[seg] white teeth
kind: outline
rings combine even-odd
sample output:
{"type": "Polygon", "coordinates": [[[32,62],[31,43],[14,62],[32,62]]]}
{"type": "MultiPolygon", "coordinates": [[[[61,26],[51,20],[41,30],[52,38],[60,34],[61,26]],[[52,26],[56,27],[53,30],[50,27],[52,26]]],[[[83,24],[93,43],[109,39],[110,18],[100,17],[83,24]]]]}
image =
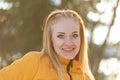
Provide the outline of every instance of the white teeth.
{"type": "Polygon", "coordinates": [[[65,50],[69,51],[75,49],[73,48],[71,49],[62,49],[65,50]]]}

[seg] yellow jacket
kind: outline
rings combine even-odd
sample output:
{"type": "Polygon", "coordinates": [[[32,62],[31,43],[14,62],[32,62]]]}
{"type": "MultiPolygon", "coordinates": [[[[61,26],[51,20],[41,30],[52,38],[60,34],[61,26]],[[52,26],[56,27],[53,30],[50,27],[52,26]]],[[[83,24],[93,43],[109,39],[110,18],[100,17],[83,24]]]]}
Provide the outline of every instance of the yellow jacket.
{"type": "MultiPolygon", "coordinates": [[[[59,77],[58,77],[56,72],[50,61],[49,57],[47,56],[42,56],[41,58],[40,52],[37,52],[33,51],[28,53],[27,54],[20,59],[19,59],[15,61],[10,65],[0,70],[0,80],[59,80],[59,77]]],[[[73,66],[70,70],[70,74],[72,75],[73,80],[84,80],[83,76],[84,78],[85,76],[85,80],[91,80],[87,77],[89,76],[83,75],[83,74],[79,66],[79,63],[77,61],[73,61],[73,66]]],[[[65,67],[65,70],[68,63],[68,60],[62,59],[60,59],[61,62],[64,69],[65,67]]],[[[69,80],[69,77],[67,73],[66,72],[65,79],[65,80],[69,80]]]]}

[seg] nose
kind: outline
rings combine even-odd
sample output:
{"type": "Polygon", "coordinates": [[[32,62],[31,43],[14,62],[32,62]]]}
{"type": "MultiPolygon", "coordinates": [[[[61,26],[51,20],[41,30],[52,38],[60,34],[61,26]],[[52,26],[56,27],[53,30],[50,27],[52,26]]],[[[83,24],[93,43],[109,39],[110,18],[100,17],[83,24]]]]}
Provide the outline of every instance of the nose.
{"type": "Polygon", "coordinates": [[[73,45],[73,43],[72,39],[68,38],[67,38],[65,42],[65,45],[69,46],[73,45]]]}

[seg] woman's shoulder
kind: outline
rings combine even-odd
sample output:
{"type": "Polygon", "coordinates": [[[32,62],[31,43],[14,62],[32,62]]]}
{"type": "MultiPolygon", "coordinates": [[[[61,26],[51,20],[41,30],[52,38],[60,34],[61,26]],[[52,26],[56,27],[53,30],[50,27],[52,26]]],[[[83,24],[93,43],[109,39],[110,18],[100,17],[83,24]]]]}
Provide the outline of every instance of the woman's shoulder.
{"type": "Polygon", "coordinates": [[[45,52],[39,51],[30,51],[24,55],[21,59],[21,61],[22,59],[24,63],[24,61],[27,62],[25,61],[29,62],[27,61],[31,62],[36,63],[34,62],[40,63],[41,61],[45,62],[46,60],[49,61],[50,61],[49,57],[45,52]]]}
{"type": "Polygon", "coordinates": [[[29,52],[25,54],[22,58],[25,59],[32,59],[30,60],[35,59],[40,59],[41,55],[42,57],[42,52],[38,51],[29,51],[29,52]]]}
{"type": "Polygon", "coordinates": [[[20,60],[20,62],[24,63],[22,64],[33,65],[33,64],[36,65],[39,63],[41,55],[42,55],[42,53],[38,51],[30,51],[24,55],[20,60]]]}
{"type": "Polygon", "coordinates": [[[38,51],[30,51],[23,56],[25,57],[40,57],[42,54],[42,52],[38,51]]]}
{"type": "MultiPolygon", "coordinates": [[[[0,75],[7,75],[4,77],[7,78],[11,80],[16,80],[18,76],[22,74],[23,75],[26,77],[23,77],[27,79],[25,80],[29,80],[28,77],[29,75],[29,78],[32,78],[35,73],[37,72],[38,66],[40,62],[40,60],[41,52],[35,51],[31,51],[27,53],[23,56],[23,57],[19,59],[14,61],[13,63],[6,67],[0,70],[0,75]]],[[[1,76],[0,76],[0,80],[1,80],[1,76]]]]}

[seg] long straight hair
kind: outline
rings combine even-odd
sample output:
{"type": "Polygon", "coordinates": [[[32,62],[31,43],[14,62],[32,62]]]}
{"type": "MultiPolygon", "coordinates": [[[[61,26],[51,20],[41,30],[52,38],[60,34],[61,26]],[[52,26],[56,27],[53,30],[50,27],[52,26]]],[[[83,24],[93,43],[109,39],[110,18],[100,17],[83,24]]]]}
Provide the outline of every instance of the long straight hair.
{"type": "MultiPolygon", "coordinates": [[[[68,10],[69,9],[65,10],[56,10],[50,13],[45,21],[45,24],[43,26],[43,50],[42,48],[43,53],[47,53],[49,56],[51,61],[57,72],[59,77],[60,77],[60,80],[64,80],[64,73],[59,60],[58,59],[57,55],[54,50],[53,46],[52,42],[53,43],[51,38],[52,36],[51,26],[55,23],[55,21],[60,19],[61,18],[72,18],[79,22],[80,26],[79,24],[80,30],[80,37],[81,41],[80,39],[81,42],[80,49],[76,57],[75,58],[78,62],[79,60],[81,71],[82,69],[83,74],[87,75],[88,77],[89,75],[90,80],[94,80],[94,78],[88,64],[88,56],[87,49],[88,45],[87,47],[87,42],[85,36],[85,29],[84,24],[82,19],[78,13],[72,10],[68,10]]],[[[84,79],[85,80],[85,76],[84,79]]]]}

